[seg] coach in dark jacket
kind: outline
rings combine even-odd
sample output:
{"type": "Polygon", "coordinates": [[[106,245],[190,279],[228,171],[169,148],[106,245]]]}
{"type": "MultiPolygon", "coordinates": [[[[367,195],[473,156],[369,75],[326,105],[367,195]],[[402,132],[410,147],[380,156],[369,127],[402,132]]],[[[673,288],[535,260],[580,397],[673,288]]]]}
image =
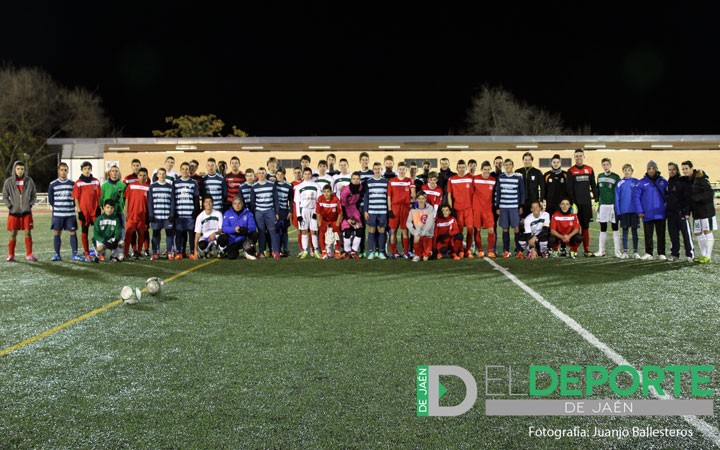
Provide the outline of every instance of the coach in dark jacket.
{"type": "Polygon", "coordinates": [[[694,258],[694,246],[690,228],[690,224],[689,220],[692,206],[692,185],[688,176],[680,176],[678,165],[672,162],[668,164],[668,183],[666,199],[666,212],[668,228],[668,232],[671,241],[670,258],[674,260],[679,258],[680,242],[679,237],[681,232],[683,237],[683,243],[685,250],[685,256],[690,259],[694,258]]]}

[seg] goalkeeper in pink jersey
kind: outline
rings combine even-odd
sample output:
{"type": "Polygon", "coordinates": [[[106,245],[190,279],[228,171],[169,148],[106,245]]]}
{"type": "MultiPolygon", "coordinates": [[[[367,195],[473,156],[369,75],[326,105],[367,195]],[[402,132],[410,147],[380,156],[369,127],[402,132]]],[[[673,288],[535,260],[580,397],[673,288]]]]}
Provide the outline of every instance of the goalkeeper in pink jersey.
{"type": "Polygon", "coordinates": [[[364,233],[364,229],[358,205],[364,194],[359,172],[354,172],[351,177],[350,184],[344,187],[341,192],[341,203],[343,214],[343,220],[341,224],[344,239],[343,241],[346,259],[359,259],[358,250],[364,233]]]}

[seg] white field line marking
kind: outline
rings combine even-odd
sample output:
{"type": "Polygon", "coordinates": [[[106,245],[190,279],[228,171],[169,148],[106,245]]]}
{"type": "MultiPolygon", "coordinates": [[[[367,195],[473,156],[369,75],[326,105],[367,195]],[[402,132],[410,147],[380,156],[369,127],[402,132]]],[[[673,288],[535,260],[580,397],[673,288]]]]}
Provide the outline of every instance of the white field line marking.
{"type": "MultiPolygon", "coordinates": [[[[519,287],[589,343],[607,356],[612,361],[618,365],[634,366],[622,356],[616,352],[583,327],[575,320],[560,310],[538,293],[521,281],[507,269],[501,266],[490,258],[484,258],[488,263],[519,287]]],[[[720,448],[720,430],[716,427],[693,415],[683,415],[683,419],[698,430],[716,446],[720,448]]],[[[663,400],[669,400],[674,398],[668,394],[660,395],[654,386],[649,386],[649,390],[655,398],[663,400]]],[[[644,383],[640,372],[640,386],[644,383]]]]}

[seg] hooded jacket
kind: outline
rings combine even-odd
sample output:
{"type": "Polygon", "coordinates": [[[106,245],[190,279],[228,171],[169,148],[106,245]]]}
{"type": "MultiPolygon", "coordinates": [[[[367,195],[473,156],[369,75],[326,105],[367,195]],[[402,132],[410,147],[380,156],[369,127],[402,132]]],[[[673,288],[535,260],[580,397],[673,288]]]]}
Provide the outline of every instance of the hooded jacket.
{"type": "Polygon", "coordinates": [[[633,199],[637,214],[644,214],[643,222],[647,222],[657,220],[665,220],[666,216],[666,211],[665,200],[668,182],[657,171],[656,176],[651,178],[646,174],[638,183],[633,192],[633,199]]]}
{"type": "Polygon", "coordinates": [[[13,165],[10,177],[5,180],[3,188],[3,200],[8,208],[10,215],[17,216],[23,216],[31,213],[31,209],[36,202],[37,198],[37,191],[33,180],[25,173],[23,177],[23,188],[21,193],[17,185],[15,171],[19,161],[16,161],[13,165]]]}
{"type": "Polygon", "coordinates": [[[697,176],[697,171],[692,178],[693,179],[691,189],[692,207],[693,219],[703,219],[710,218],[715,216],[714,197],[714,192],[708,180],[707,176],[697,176]]]}
{"type": "Polygon", "coordinates": [[[425,208],[421,209],[417,207],[410,210],[406,224],[409,231],[412,236],[429,237],[429,238],[433,237],[435,230],[435,219],[434,221],[435,212],[434,207],[426,202],[425,208]]]}

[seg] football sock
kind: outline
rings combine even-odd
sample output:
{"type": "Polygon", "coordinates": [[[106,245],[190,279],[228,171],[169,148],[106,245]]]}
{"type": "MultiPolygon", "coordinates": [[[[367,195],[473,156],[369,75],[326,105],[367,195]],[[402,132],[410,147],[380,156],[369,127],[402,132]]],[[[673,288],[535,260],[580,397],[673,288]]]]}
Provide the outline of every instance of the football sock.
{"type": "Polygon", "coordinates": [[[371,253],[375,252],[376,240],[376,233],[369,233],[367,238],[368,242],[368,249],[369,253],[371,253]]]}
{"type": "Polygon", "coordinates": [[[298,232],[297,241],[298,239],[298,246],[302,249],[300,250],[304,250],[306,245],[304,247],[303,244],[303,237],[302,233],[298,232]]]}
{"type": "Polygon", "coordinates": [[[85,253],[88,253],[89,251],[88,233],[83,231],[81,236],[83,248],[85,253]]]}
{"type": "Polygon", "coordinates": [[[606,244],[607,236],[607,232],[601,232],[599,238],[599,252],[604,252],[606,244]]]}
{"type": "Polygon", "coordinates": [[[620,252],[620,246],[619,231],[614,229],[613,234],[613,240],[615,254],[620,252]]]}
{"type": "Polygon", "coordinates": [[[548,244],[547,241],[540,241],[540,252],[543,253],[547,251],[548,244]]]}
{"type": "Polygon", "coordinates": [[[384,253],[386,252],[386,235],[383,231],[382,233],[378,233],[378,244],[377,251],[384,253]]]}
{"type": "Polygon", "coordinates": [[[397,252],[397,246],[396,242],[391,242],[390,245],[390,253],[392,254],[396,254],[397,252]]]}
{"type": "Polygon", "coordinates": [[[346,253],[350,253],[351,251],[351,238],[350,240],[349,238],[344,240],[344,250],[346,253]]]}
{"type": "Polygon", "coordinates": [[[476,249],[478,252],[483,250],[482,244],[481,229],[475,227],[474,238],[476,245],[476,249]]]}
{"type": "Polygon", "coordinates": [[[146,230],[143,235],[143,240],[139,242],[141,245],[137,246],[140,248],[141,246],[144,251],[148,251],[149,248],[150,238],[149,230],[146,230]]]}
{"type": "Polygon", "coordinates": [[[32,255],[32,239],[29,237],[27,237],[23,240],[25,241],[26,253],[27,256],[32,255]]]}
{"type": "Polygon", "coordinates": [[[706,242],[706,252],[705,256],[709,258],[711,258],[714,244],[714,235],[710,233],[705,235],[706,237],[705,244],[706,242]]]}
{"type": "Polygon", "coordinates": [[[510,246],[510,235],[509,231],[503,231],[503,239],[502,237],[503,243],[503,251],[505,252],[509,252],[510,246]]]}
{"type": "Polygon", "coordinates": [[[628,247],[629,228],[623,228],[622,231],[622,246],[625,251],[627,251],[628,247]]]}
{"type": "Polygon", "coordinates": [[[357,237],[348,239],[352,241],[352,250],[356,252],[357,252],[360,246],[361,241],[359,237],[358,239],[357,237]]]}
{"type": "Polygon", "coordinates": [[[152,241],[152,250],[153,254],[158,253],[159,249],[159,246],[161,238],[161,232],[162,231],[158,230],[153,232],[152,241]]]}
{"type": "Polygon", "coordinates": [[[8,244],[8,254],[9,256],[13,256],[15,255],[15,251],[16,241],[15,239],[9,239],[8,244]]]}
{"type": "MultiPolygon", "coordinates": [[[[520,240],[520,233],[514,233],[515,250],[518,251],[521,249],[520,240]]],[[[508,232],[508,237],[509,235],[509,230],[508,232]]],[[[509,252],[509,248],[508,246],[508,250],[509,252]]]]}
{"type": "Polygon", "coordinates": [[[404,253],[409,253],[410,249],[409,244],[409,238],[405,237],[403,237],[402,240],[402,242],[404,253]]]}
{"type": "Polygon", "coordinates": [[[311,241],[313,248],[315,251],[319,251],[320,247],[319,246],[318,237],[316,234],[312,234],[311,237],[311,241]]]}
{"type": "Polygon", "coordinates": [[[583,243],[583,247],[585,252],[589,252],[590,241],[590,237],[589,228],[588,230],[587,228],[582,230],[583,243]]]}
{"type": "Polygon", "coordinates": [[[633,248],[635,253],[637,253],[639,242],[638,229],[636,228],[631,228],[632,232],[633,248]]]}
{"type": "MultiPolygon", "coordinates": [[[[488,234],[488,251],[494,251],[496,243],[496,235],[497,234],[493,233],[492,234],[488,234]]],[[[479,246],[478,244],[478,248],[481,248],[480,244],[479,246]]]]}
{"type": "Polygon", "coordinates": [[[58,235],[54,235],[53,238],[53,242],[54,250],[56,254],[60,254],[61,244],[61,237],[58,235]]]}
{"type": "Polygon", "coordinates": [[[70,243],[72,254],[75,255],[77,254],[78,246],[77,236],[76,234],[72,234],[71,236],[70,234],[70,243]]]}
{"type": "Polygon", "coordinates": [[[308,235],[306,234],[301,234],[300,239],[300,243],[302,251],[305,252],[307,251],[308,243],[308,235]]]}
{"type": "Polygon", "coordinates": [[[701,235],[697,235],[698,246],[700,249],[701,256],[706,256],[705,240],[706,242],[705,234],[699,234],[701,235]]]}

